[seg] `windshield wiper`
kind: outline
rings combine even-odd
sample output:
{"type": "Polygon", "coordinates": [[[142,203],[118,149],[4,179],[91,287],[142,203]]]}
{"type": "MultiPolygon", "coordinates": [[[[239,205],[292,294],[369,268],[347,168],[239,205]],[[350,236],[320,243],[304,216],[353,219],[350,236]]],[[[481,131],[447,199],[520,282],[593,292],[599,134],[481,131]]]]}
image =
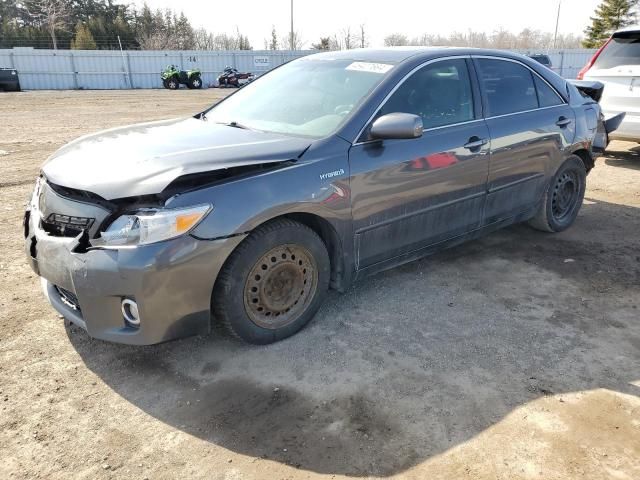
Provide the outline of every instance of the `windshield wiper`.
{"type": "Polygon", "coordinates": [[[235,121],[230,121],[232,122],[216,122],[216,123],[225,125],[230,127],[243,129],[247,130],[251,130],[251,128],[245,125],[235,121]]]}

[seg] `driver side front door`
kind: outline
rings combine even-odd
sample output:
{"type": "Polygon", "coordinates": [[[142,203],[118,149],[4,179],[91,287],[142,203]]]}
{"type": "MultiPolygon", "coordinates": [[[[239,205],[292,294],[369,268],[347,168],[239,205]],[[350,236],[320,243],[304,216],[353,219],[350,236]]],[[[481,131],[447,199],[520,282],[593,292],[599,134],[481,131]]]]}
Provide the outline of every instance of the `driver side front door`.
{"type": "Polygon", "coordinates": [[[423,118],[424,135],[417,139],[370,141],[365,140],[351,146],[349,157],[351,172],[352,208],[355,236],[356,265],[358,269],[365,269],[387,261],[401,261],[403,256],[410,256],[429,246],[460,236],[480,226],[486,194],[486,187],[489,164],[489,131],[477,107],[479,99],[477,88],[471,77],[469,59],[457,57],[431,61],[407,77],[381,107],[376,116],[397,112],[417,114],[423,118]]]}

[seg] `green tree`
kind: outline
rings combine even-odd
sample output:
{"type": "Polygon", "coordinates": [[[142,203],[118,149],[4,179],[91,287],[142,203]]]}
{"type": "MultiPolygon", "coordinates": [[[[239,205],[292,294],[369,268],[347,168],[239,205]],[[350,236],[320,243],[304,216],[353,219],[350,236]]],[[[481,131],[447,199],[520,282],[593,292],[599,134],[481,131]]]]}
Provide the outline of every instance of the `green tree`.
{"type": "Polygon", "coordinates": [[[93,36],[87,26],[83,23],[78,23],[75,30],[75,36],[71,43],[70,48],[76,50],[94,50],[97,48],[96,43],[93,36]]]}
{"type": "Polygon", "coordinates": [[[330,50],[330,37],[321,37],[319,43],[313,44],[312,43],[312,48],[316,50],[330,50]]]}
{"type": "Polygon", "coordinates": [[[596,9],[593,17],[591,17],[591,25],[585,29],[586,38],[582,41],[585,48],[599,48],[614,31],[634,23],[636,16],[635,9],[640,1],[636,0],[604,0],[596,9]]]}

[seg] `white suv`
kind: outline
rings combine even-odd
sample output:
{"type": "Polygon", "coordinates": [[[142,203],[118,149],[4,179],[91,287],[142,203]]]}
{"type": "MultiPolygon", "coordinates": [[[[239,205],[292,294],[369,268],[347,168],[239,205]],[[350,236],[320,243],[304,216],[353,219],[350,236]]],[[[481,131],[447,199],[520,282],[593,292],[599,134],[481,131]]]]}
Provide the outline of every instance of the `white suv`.
{"type": "Polygon", "coordinates": [[[622,112],[626,112],[626,116],[618,129],[610,135],[610,138],[640,142],[640,26],[636,26],[617,31],[612,36],[595,54],[589,62],[580,72],[578,76],[578,80],[593,80],[602,82],[605,86],[603,95],[600,103],[606,119],[622,112]]]}

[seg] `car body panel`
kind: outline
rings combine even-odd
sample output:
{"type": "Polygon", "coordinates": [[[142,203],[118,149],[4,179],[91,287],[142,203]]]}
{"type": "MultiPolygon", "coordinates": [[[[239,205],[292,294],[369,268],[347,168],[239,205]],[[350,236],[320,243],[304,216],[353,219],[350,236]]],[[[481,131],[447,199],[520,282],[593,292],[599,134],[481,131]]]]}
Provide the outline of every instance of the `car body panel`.
{"type": "Polygon", "coordinates": [[[147,123],[112,129],[83,137],[61,148],[46,161],[42,168],[43,174],[54,184],[94,193],[107,200],[145,195],[158,194],[177,178],[184,175],[250,165],[274,163],[296,159],[311,143],[310,139],[245,130],[194,118],[186,118],[147,123]]]}
{"type": "Polygon", "coordinates": [[[43,289],[48,299],[58,312],[84,329],[93,337],[123,343],[141,345],[158,343],[181,337],[209,332],[210,326],[211,293],[216,278],[226,258],[247,235],[240,235],[216,241],[203,241],[188,235],[172,240],[133,249],[112,250],[96,249],[80,253],[75,251],[79,244],[79,238],[58,238],[49,236],[38,225],[37,207],[33,206],[26,221],[28,240],[25,245],[27,257],[32,268],[43,280],[43,289]],[[125,298],[137,299],[142,320],[140,328],[132,328],[126,325],[121,312],[121,301],[125,298]],[[75,308],[64,302],[54,286],[70,292],[77,297],[79,305],[75,308]]]}
{"type": "Polygon", "coordinates": [[[354,280],[462,242],[511,223],[527,220],[535,213],[550,178],[573,151],[588,159],[597,130],[602,127],[598,104],[535,61],[519,55],[485,50],[444,48],[420,49],[406,48],[325,53],[319,57],[393,62],[394,68],[333,134],[319,140],[246,130],[206,121],[206,115],[124,127],[84,137],[58,150],[42,167],[43,181],[53,186],[36,192],[25,217],[25,250],[32,268],[46,280],[45,289],[53,306],[98,338],[136,344],[154,343],[209,330],[213,289],[218,273],[231,253],[255,228],[283,215],[307,224],[317,231],[330,248],[333,287],[343,290],[354,280]],[[464,58],[470,69],[474,93],[475,118],[471,121],[425,130],[421,139],[368,142],[366,132],[379,108],[405,77],[425,64],[443,58],[464,58]],[[121,213],[140,207],[140,197],[160,195],[178,180],[196,174],[193,180],[180,185],[184,188],[155,200],[157,207],[178,208],[208,203],[214,208],[188,235],[141,247],[114,249],[92,247],[91,241],[121,213]],[[497,56],[521,63],[552,85],[567,104],[499,118],[486,118],[472,59],[479,56],[497,56]],[[54,236],[42,229],[42,213],[64,213],[96,219],[95,226],[72,238],[54,236]],[[119,309],[123,298],[137,299],[144,323],[138,332],[125,324],[119,309]],[[73,310],[57,286],[78,297],[80,311],[73,310]],[[65,197],[66,189],[101,197],[105,203],[95,203],[91,196],[65,197]],[[233,169],[262,165],[274,167],[232,174],[233,169]],[[464,147],[473,138],[488,140],[476,148],[464,147]],[[562,115],[572,120],[564,129],[554,124],[562,115]]]}
{"type": "Polygon", "coordinates": [[[599,54],[593,65],[584,73],[584,80],[601,81],[605,86],[600,103],[605,117],[609,118],[621,113],[626,113],[625,117],[618,129],[609,136],[613,139],[618,139],[636,141],[640,141],[640,52],[631,52],[638,55],[634,63],[630,63],[622,57],[617,62],[616,57],[608,58],[612,48],[616,48],[614,44],[620,36],[634,35],[640,40],[640,27],[629,27],[614,33],[609,41],[599,54]]]}
{"type": "Polygon", "coordinates": [[[561,106],[487,119],[491,140],[490,172],[487,186],[488,194],[484,222],[488,224],[517,214],[526,209],[540,198],[548,183],[548,179],[557,169],[566,157],[566,151],[572,145],[575,135],[575,114],[567,104],[561,106]],[[570,119],[572,123],[563,128],[557,126],[556,122],[561,118],[570,119]],[[504,205],[510,205],[507,210],[504,205]]]}
{"type": "Polygon", "coordinates": [[[489,142],[472,152],[463,146],[473,138],[488,139],[489,133],[484,120],[476,120],[468,123],[425,131],[422,138],[414,140],[394,140],[383,142],[370,142],[352,146],[350,153],[353,223],[357,256],[357,268],[362,268],[477,228],[481,221],[485,198],[486,181],[489,167],[489,142]]]}

